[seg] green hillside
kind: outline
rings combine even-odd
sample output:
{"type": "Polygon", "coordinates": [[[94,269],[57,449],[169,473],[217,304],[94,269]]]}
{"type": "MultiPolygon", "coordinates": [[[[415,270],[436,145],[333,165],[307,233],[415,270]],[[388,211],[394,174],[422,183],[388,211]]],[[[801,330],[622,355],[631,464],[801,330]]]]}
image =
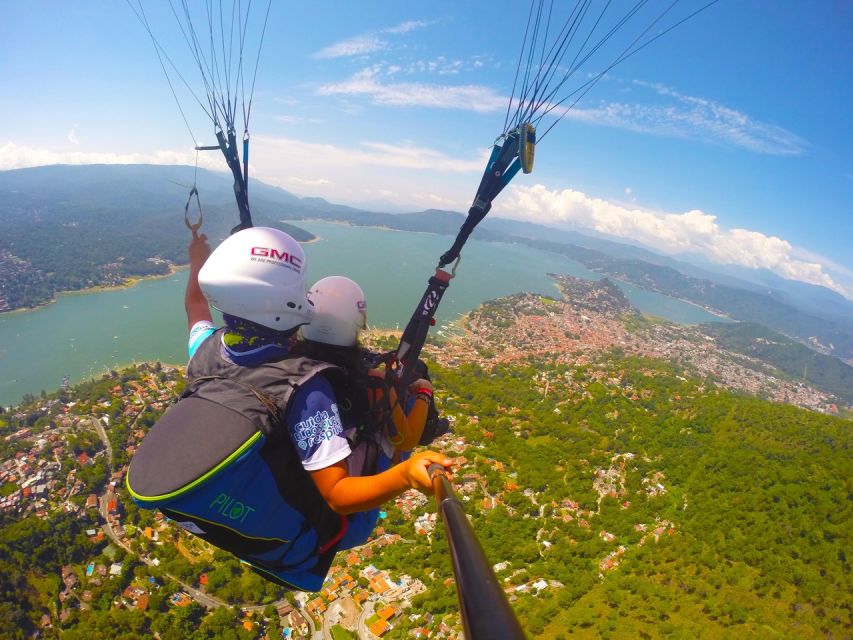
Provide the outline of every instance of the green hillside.
{"type": "Polygon", "coordinates": [[[585,366],[556,368],[541,364],[488,371],[475,366],[440,371],[439,385],[450,397],[445,405],[460,416],[457,433],[465,438],[471,459],[502,461],[504,470],[490,472],[489,485],[502,490],[504,506],[475,515],[475,526],[492,560],[512,562],[500,577],[557,580],[564,586],[518,596],[516,607],[532,636],[547,638],[578,637],[844,637],[850,621],[850,501],[850,422],[764,401],[705,389],[699,380],[681,380],[666,364],[647,360],[604,357],[585,366]],[[547,550],[535,541],[549,540],[547,550]],[[477,415],[476,423],[462,416],[477,415]]]}
{"type": "MultiPolygon", "coordinates": [[[[167,274],[172,265],[186,264],[189,233],[184,224],[183,212],[193,174],[187,167],[141,166],[44,167],[0,173],[0,223],[4,231],[0,239],[0,311],[35,306],[51,301],[57,293],[94,287],[122,285],[128,278],[167,274]]],[[[223,176],[202,170],[198,178],[204,221],[202,231],[215,241],[226,236],[238,220],[230,186],[223,176]]],[[[278,222],[286,198],[267,186],[253,200],[256,224],[280,227],[301,241],[313,239],[313,235],[299,228],[278,222]],[[271,202],[265,195],[277,198],[271,202]]],[[[194,202],[189,213],[194,221],[199,215],[194,202]]]]}
{"type": "MultiPolygon", "coordinates": [[[[441,446],[461,461],[454,478],[476,530],[530,637],[685,637],[845,637],[850,619],[850,421],[718,391],[659,361],[605,354],[571,366],[553,366],[547,360],[491,369],[469,364],[458,368],[431,367],[455,431],[441,446]]],[[[48,615],[45,637],[147,637],[154,631],[167,638],[243,637],[239,615],[222,608],[209,615],[198,605],[177,609],[168,598],[182,588],[175,579],[194,585],[205,573],[209,592],[226,602],[259,604],[256,628],[275,629],[281,623],[268,605],[285,595],[246,571],[228,555],[193,548],[193,538],[134,508],[121,494],[132,552],[93,539],[85,530],[102,526],[96,512],[67,513],[62,498],[73,476],[55,486],[57,501],[48,500],[42,512],[3,515],[0,542],[4,615],[0,635],[13,638],[29,636],[48,615]],[[84,576],[87,563],[106,567],[119,562],[120,576],[94,580],[84,576]],[[124,592],[148,594],[145,612],[114,604],[124,592]],[[71,600],[59,598],[69,571],[77,577],[71,600]],[[159,558],[160,567],[145,566],[135,554],[159,558]],[[147,526],[161,533],[157,543],[142,535],[147,526]]],[[[4,466],[21,451],[61,449],[82,482],[71,502],[81,507],[89,493],[105,491],[109,474],[97,435],[85,429],[87,416],[112,416],[109,432],[116,467],[127,461],[127,445],[149,426],[179,387],[179,373],[154,368],[133,369],[71,390],[58,397],[30,398],[32,404],[1,416],[4,466]],[[83,451],[100,463],[80,463],[83,451]]],[[[413,521],[435,510],[427,500],[411,511],[400,501],[389,507],[383,531],[402,539],[352,566],[343,555],[340,570],[354,572],[370,564],[393,575],[405,574],[426,584],[426,591],[411,600],[412,612],[433,614],[427,627],[435,633],[442,624],[460,628],[440,521],[431,538],[417,534],[413,521]]],[[[386,637],[404,638],[425,620],[399,617],[386,637]]]]}

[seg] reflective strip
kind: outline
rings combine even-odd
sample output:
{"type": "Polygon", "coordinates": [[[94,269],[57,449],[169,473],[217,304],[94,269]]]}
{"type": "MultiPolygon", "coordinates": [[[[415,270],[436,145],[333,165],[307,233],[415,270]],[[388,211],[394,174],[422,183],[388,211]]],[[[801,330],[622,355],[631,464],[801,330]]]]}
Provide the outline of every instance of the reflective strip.
{"type": "Polygon", "coordinates": [[[141,502],[156,502],[170,500],[178,497],[188,492],[202,484],[211,478],[233,462],[247,451],[263,437],[263,433],[258,431],[241,446],[225,459],[209,471],[189,484],[173,492],[166,494],[155,496],[143,496],[137,493],[130,487],[129,482],[128,475],[125,476],[125,485],[128,491],[133,498],[141,502]]]}

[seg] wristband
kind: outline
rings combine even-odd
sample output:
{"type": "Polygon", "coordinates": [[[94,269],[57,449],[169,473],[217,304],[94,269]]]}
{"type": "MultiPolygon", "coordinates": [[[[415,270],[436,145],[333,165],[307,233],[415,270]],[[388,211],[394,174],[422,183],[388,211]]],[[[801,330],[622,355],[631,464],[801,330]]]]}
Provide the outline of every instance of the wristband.
{"type": "Polygon", "coordinates": [[[433,394],[431,390],[427,388],[420,388],[422,389],[418,389],[417,394],[419,396],[423,395],[429,398],[431,398],[433,394]]]}

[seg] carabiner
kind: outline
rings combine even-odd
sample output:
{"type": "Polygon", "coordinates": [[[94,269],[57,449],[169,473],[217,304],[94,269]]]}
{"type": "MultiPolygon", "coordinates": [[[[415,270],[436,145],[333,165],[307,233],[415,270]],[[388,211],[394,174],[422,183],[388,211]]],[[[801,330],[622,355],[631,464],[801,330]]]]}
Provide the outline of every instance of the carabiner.
{"type": "Polygon", "coordinates": [[[460,254],[455,261],[451,270],[451,278],[454,278],[456,275],[456,271],[461,261],[461,254],[460,254]]]}
{"type": "Polygon", "coordinates": [[[201,227],[203,222],[203,215],[201,207],[197,188],[194,186],[191,191],[185,206],[184,218],[185,224],[190,231],[191,231],[194,238],[198,237],[198,231],[201,227]],[[199,216],[197,222],[193,223],[190,223],[188,215],[189,206],[194,195],[198,206],[199,216]]]}

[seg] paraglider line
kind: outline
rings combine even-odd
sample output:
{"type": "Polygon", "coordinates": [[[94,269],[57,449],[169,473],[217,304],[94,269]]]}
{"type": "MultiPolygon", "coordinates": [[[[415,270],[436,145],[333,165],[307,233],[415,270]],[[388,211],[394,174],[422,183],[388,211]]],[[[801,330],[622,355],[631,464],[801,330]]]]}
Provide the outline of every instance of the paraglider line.
{"type": "Polygon", "coordinates": [[[530,11],[529,11],[527,23],[521,49],[519,53],[519,58],[515,74],[510,100],[507,107],[503,132],[504,134],[508,131],[509,114],[515,94],[516,87],[521,66],[521,63],[528,36],[529,28],[533,10],[533,4],[531,3],[530,11]]]}
{"type": "Polygon", "coordinates": [[[550,131],[589,91],[602,77],[615,67],[682,24],[719,2],[719,0],[712,0],[640,45],[633,48],[640,39],[667,13],[675,6],[679,0],[675,0],[672,4],[659,15],[611,64],[600,73],[559,102],[549,107],[539,118],[540,119],[564,102],[582,88],[584,90],[545,131],[539,138],[540,142],[550,131]]]}
{"type": "Polygon", "coordinates": [[[152,31],[145,15],[143,7],[139,4],[139,13],[132,4],[130,0],[126,0],[128,5],[146,30],[153,43],[159,61],[172,94],[181,114],[182,118],[195,145],[199,146],[184,112],[162,58],[164,55],[204,111],[208,113],[203,104],[192,91],[189,85],[177,69],[169,57],[158,43],[152,31]]]}
{"type": "Polygon", "coordinates": [[[263,43],[271,6],[271,0],[268,3],[266,14],[262,31],[255,66],[250,93],[248,110],[245,113],[244,117],[247,129],[250,115],[257,73],[259,65],[260,56],[263,43]]]}

